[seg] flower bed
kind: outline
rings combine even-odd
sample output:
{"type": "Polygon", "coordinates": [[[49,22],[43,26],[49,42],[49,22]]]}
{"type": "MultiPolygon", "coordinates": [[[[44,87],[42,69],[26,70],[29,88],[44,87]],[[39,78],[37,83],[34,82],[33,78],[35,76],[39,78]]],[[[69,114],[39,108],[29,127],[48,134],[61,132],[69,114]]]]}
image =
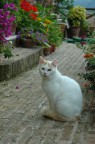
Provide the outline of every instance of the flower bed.
{"type": "Polygon", "coordinates": [[[84,56],[85,62],[85,66],[86,64],[85,68],[85,72],[83,73],[79,73],[78,75],[85,80],[84,86],[86,95],[88,95],[88,97],[90,97],[89,103],[89,107],[92,113],[93,110],[95,113],[95,32],[93,32],[91,36],[89,36],[91,37],[86,39],[82,38],[83,41],[80,43],[79,47],[80,46],[83,50],[84,54],[83,58],[84,56]]]}

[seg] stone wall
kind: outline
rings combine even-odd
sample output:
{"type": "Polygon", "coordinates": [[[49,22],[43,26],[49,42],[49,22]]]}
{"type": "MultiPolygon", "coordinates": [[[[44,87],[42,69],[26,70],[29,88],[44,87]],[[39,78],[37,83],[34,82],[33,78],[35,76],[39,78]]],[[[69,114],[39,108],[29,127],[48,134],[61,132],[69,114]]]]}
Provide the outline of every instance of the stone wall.
{"type": "Polygon", "coordinates": [[[38,64],[39,60],[39,56],[42,55],[43,55],[43,51],[42,47],[41,49],[37,49],[39,48],[32,50],[34,49],[30,49],[26,48],[27,49],[20,48],[22,49],[18,48],[18,50],[16,49],[14,50],[14,54],[13,58],[7,59],[3,59],[1,63],[0,64],[0,81],[7,80],[18,75],[19,74],[28,70],[31,69],[38,64]],[[19,53],[19,54],[17,57],[16,55],[19,53]]]}

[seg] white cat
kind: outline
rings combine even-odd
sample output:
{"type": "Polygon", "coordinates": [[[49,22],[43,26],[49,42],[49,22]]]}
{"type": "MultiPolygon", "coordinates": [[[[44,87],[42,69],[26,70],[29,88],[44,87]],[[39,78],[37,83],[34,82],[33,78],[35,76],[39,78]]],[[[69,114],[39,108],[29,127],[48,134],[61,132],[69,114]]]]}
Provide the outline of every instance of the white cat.
{"type": "Polygon", "coordinates": [[[48,97],[50,107],[43,110],[43,115],[47,117],[51,118],[55,120],[62,121],[73,121],[78,120],[82,111],[82,107],[83,99],[80,87],[78,83],[74,80],[66,76],[63,76],[57,69],[57,65],[55,60],[53,61],[46,61],[41,55],[39,62],[39,71],[42,77],[42,87],[46,94],[47,94],[47,99],[48,97]]]}

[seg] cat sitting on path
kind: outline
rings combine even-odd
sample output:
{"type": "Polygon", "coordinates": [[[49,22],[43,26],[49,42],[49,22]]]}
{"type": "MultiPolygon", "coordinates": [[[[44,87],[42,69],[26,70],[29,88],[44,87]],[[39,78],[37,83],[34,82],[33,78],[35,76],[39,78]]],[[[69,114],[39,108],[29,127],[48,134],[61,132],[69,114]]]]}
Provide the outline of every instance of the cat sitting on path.
{"type": "Polygon", "coordinates": [[[46,94],[49,101],[49,108],[43,108],[43,116],[50,118],[54,120],[61,121],[74,121],[78,120],[82,111],[83,101],[82,93],[79,85],[76,81],[68,77],[63,75],[59,72],[57,68],[57,64],[55,60],[53,61],[46,61],[41,55],[39,62],[39,71],[42,78],[42,88],[46,94]]]}

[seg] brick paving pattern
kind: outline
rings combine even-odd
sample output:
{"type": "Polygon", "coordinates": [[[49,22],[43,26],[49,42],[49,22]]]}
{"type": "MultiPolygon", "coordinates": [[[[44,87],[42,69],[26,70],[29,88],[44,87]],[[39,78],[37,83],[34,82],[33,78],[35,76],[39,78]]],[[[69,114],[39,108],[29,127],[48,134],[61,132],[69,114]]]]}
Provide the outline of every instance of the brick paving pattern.
{"type": "MultiPolygon", "coordinates": [[[[48,101],[44,93],[41,88],[41,78],[39,74],[38,66],[34,68],[34,69],[19,75],[15,78],[8,81],[4,81],[0,83],[0,144],[94,144],[95,142],[95,124],[91,125],[90,120],[89,112],[87,112],[83,113],[80,121],[78,122],[59,122],[43,118],[41,114],[41,111],[43,106],[48,104],[48,101]]],[[[78,72],[82,72],[84,69],[85,62],[84,62],[82,50],[78,48],[73,44],[65,43],[63,43],[54,53],[46,57],[46,59],[50,60],[57,59],[58,63],[58,68],[61,72],[62,74],[67,75],[73,78],[81,84],[83,84],[82,83],[77,75],[78,72]]]]}

